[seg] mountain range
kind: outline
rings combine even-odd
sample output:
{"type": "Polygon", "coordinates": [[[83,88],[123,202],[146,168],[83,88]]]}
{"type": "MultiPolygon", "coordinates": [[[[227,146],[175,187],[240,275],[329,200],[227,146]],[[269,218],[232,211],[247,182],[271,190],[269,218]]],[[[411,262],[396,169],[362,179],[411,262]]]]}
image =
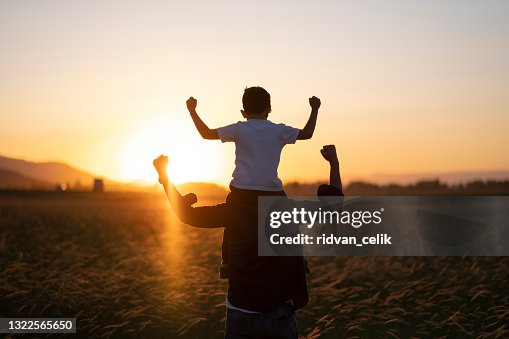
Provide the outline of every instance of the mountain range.
{"type": "MultiPolygon", "coordinates": [[[[69,189],[76,190],[91,190],[94,179],[99,178],[103,179],[107,191],[150,191],[155,189],[156,185],[141,181],[130,183],[120,183],[110,179],[95,175],[60,162],[34,162],[2,156],[0,156],[0,189],[8,189],[13,190],[17,189],[28,190],[53,190],[65,184],[69,189]]],[[[210,183],[186,183],[179,186],[183,193],[193,192],[202,197],[212,196],[216,197],[221,196],[226,196],[227,192],[225,188],[216,184],[210,183]]]]}
{"type": "MultiPolygon", "coordinates": [[[[20,184],[25,187],[31,185],[38,188],[45,187],[53,187],[56,185],[66,184],[72,186],[78,186],[91,187],[94,180],[97,176],[62,163],[56,162],[49,162],[39,163],[16,159],[0,156],[0,169],[4,171],[0,175],[0,187],[10,186],[11,188],[16,187],[16,183],[20,184]]],[[[111,180],[106,180],[111,183],[111,180]]]]}
{"type": "Polygon", "coordinates": [[[40,189],[45,190],[51,188],[51,185],[45,182],[40,181],[33,179],[12,171],[0,169],[0,189],[21,189],[25,190],[34,189],[40,189]]]}
{"type": "MultiPolygon", "coordinates": [[[[94,179],[101,177],[80,169],[58,162],[34,162],[0,156],[0,189],[52,189],[63,184],[72,189],[85,190],[91,189],[94,179]]],[[[473,172],[430,173],[423,173],[395,175],[380,174],[354,180],[380,184],[409,184],[424,180],[438,180],[449,185],[469,182],[477,180],[493,180],[497,181],[509,179],[509,171],[497,171],[473,172]]],[[[226,195],[227,191],[224,187],[210,183],[187,183],[179,186],[185,192],[198,192],[202,194],[220,196],[226,195]]],[[[120,183],[108,178],[103,178],[107,190],[151,190],[154,186],[141,185],[136,182],[130,184],[120,183]]],[[[348,182],[354,182],[351,178],[348,182]]]]}
{"type": "MultiPolygon", "coordinates": [[[[499,170],[501,171],[475,171],[432,173],[420,173],[398,174],[376,174],[361,178],[354,181],[364,181],[381,185],[394,184],[406,185],[415,183],[419,181],[439,180],[448,185],[454,185],[476,181],[501,181],[509,179],[509,171],[499,170]]],[[[351,183],[354,180],[350,180],[351,183]]]]}

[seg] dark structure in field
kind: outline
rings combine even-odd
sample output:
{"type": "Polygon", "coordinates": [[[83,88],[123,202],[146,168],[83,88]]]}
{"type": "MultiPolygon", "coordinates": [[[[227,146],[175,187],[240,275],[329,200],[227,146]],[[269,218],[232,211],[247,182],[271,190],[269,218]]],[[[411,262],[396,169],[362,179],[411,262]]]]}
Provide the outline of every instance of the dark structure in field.
{"type": "Polygon", "coordinates": [[[99,178],[95,178],[94,180],[93,187],[93,191],[96,192],[103,192],[104,190],[104,180],[99,178]]]}

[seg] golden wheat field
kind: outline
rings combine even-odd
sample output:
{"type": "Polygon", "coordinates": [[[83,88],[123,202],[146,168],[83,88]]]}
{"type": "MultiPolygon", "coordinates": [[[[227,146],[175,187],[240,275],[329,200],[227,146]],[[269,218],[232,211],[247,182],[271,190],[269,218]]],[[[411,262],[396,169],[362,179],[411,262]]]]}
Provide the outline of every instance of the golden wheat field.
{"type": "MultiPolygon", "coordinates": [[[[0,317],[77,317],[77,336],[85,338],[209,338],[222,337],[225,317],[224,303],[227,286],[217,275],[222,230],[199,230],[180,224],[172,215],[163,194],[126,193],[27,193],[0,193],[0,317]]],[[[309,305],[297,314],[300,336],[308,338],[352,338],[375,337],[385,338],[474,337],[509,337],[509,261],[507,257],[429,257],[425,258],[403,257],[324,257],[310,259],[312,273],[308,276],[311,300],[309,305]]]]}

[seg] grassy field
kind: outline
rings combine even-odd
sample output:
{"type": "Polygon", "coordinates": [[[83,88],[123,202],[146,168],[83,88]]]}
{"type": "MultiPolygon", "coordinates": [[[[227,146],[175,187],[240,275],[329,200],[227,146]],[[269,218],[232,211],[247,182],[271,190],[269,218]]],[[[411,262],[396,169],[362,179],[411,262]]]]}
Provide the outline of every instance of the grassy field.
{"type": "MultiPolygon", "coordinates": [[[[0,193],[0,317],[77,317],[78,336],[87,338],[132,337],[144,338],[171,337],[209,338],[222,337],[224,327],[226,282],[219,280],[217,270],[220,259],[220,243],[222,230],[198,230],[181,224],[172,217],[168,204],[163,195],[115,193],[96,194],[64,192],[60,193],[0,193]]],[[[509,258],[466,257],[391,258],[379,257],[310,258],[312,270],[309,280],[311,303],[297,315],[300,335],[309,338],[368,337],[406,338],[413,337],[509,337],[509,258]]]]}

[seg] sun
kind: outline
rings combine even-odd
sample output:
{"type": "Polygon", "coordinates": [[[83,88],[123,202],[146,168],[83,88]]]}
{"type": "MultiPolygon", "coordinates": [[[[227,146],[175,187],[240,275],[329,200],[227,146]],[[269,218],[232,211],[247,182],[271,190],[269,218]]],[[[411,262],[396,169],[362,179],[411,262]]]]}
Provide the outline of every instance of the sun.
{"type": "Polygon", "coordinates": [[[130,132],[123,143],[119,152],[118,163],[121,180],[126,182],[143,181],[154,184],[157,180],[157,174],[152,165],[153,159],[162,154],[169,155],[169,175],[175,183],[190,182],[221,182],[225,178],[224,151],[220,142],[203,140],[195,129],[191,122],[165,114],[164,116],[150,119],[130,132]]]}

